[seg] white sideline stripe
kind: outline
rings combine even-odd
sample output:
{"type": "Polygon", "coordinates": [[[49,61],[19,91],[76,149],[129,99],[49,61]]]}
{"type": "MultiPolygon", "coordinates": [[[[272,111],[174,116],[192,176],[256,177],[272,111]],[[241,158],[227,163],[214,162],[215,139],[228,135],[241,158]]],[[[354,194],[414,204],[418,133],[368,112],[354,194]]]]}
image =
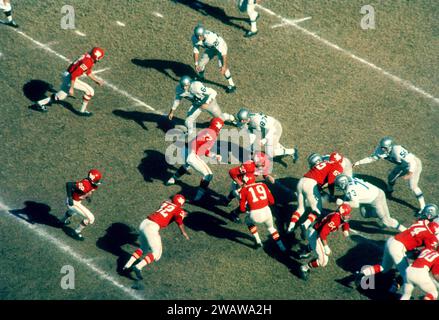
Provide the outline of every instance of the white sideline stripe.
{"type": "Polygon", "coordinates": [[[388,77],[398,83],[405,87],[422,95],[430,99],[439,104],[439,98],[435,97],[424,90],[416,86],[410,82],[392,74],[391,73],[360,57],[319,36],[315,33],[308,30],[300,26],[292,20],[287,19],[264,7],[260,5],[256,5],[261,9],[267,13],[280,19],[283,23],[288,24],[308,35],[330,47],[350,57],[355,60],[360,62],[377,71],[388,77]]]}
{"type": "MultiPolygon", "coordinates": [[[[127,92],[118,88],[118,87],[101,78],[97,77],[97,78],[102,80],[106,83],[104,85],[112,89],[122,95],[130,99],[135,102],[140,106],[142,106],[152,111],[156,111],[155,109],[144,102],[133,96],[127,92]]],[[[62,55],[57,52],[46,45],[34,39],[23,32],[15,29],[11,29],[13,30],[40,47],[45,50],[53,54],[63,60],[70,63],[72,62],[69,59],[62,55]]]]}
{"type": "MultiPolygon", "coordinates": [[[[51,235],[41,228],[36,225],[27,222],[20,218],[16,217],[11,214],[7,214],[8,217],[13,217],[24,226],[25,226],[34,232],[38,236],[49,242],[65,253],[71,256],[77,261],[81,263],[96,273],[100,277],[105,280],[110,282],[111,284],[120,289],[126,294],[133,298],[137,300],[144,300],[145,298],[117,281],[117,280],[94,264],[93,265],[92,259],[87,259],[83,257],[79,254],[74,251],[71,247],[64,243],[59,239],[51,235]]],[[[10,208],[4,204],[0,202],[0,211],[7,213],[9,213],[10,208]]]]}
{"type": "Polygon", "coordinates": [[[83,33],[78,30],[77,30],[74,32],[80,36],[84,37],[87,35],[83,33]]]}

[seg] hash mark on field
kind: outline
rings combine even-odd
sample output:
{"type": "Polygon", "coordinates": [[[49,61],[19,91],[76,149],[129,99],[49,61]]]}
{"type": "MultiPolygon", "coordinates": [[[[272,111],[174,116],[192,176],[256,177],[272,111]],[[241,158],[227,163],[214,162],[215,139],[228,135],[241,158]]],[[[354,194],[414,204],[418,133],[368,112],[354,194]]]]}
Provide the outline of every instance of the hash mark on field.
{"type": "Polygon", "coordinates": [[[117,21],[115,22],[120,26],[125,27],[126,26],[123,22],[117,21]]]}
{"type": "MultiPolygon", "coordinates": [[[[97,258],[89,259],[85,258],[79,254],[75,252],[72,248],[59,239],[51,235],[42,228],[37,225],[28,223],[28,222],[9,214],[5,216],[12,218],[15,217],[16,221],[17,221],[31,230],[37,235],[47,241],[56,246],[60,250],[69,255],[79,262],[83,264],[87,267],[93,271],[101,278],[110,282],[114,286],[118,288],[131,297],[137,300],[142,300],[146,298],[126,287],[106,272],[101,269],[92,262],[97,258]]],[[[1,202],[0,203],[0,212],[10,213],[10,208],[1,202]]]]}
{"type": "Polygon", "coordinates": [[[74,32],[80,36],[84,37],[87,35],[77,30],[74,32]]]}
{"type": "Polygon", "coordinates": [[[153,12],[153,16],[154,15],[158,17],[162,18],[165,17],[161,14],[157,12],[153,12]]]}
{"type": "Polygon", "coordinates": [[[312,17],[306,17],[304,18],[295,20],[291,20],[285,19],[287,21],[280,22],[282,23],[276,24],[271,26],[272,29],[286,26],[291,24],[292,23],[296,24],[299,23],[312,19],[312,17]]]}
{"type": "MultiPolygon", "coordinates": [[[[97,77],[97,78],[102,80],[105,82],[104,86],[106,86],[117,92],[122,95],[130,99],[135,102],[136,102],[137,105],[142,106],[154,112],[158,112],[155,109],[139,99],[133,96],[127,92],[118,88],[118,87],[105,80],[101,78],[97,77]]],[[[23,32],[16,29],[11,29],[9,30],[13,30],[32,42],[43,49],[53,54],[63,60],[69,63],[73,62],[72,61],[57,52],[46,45],[34,39],[23,32]]]]}
{"type": "Polygon", "coordinates": [[[416,86],[409,81],[403,79],[395,75],[356,55],[347,50],[342,48],[335,44],[300,26],[293,20],[287,19],[269,9],[266,8],[261,5],[256,6],[261,9],[270,15],[274,16],[281,20],[282,24],[287,24],[312,37],[318,41],[342,53],[359,62],[364,64],[369,67],[379,72],[385,76],[389,78],[403,86],[424,96],[430,99],[439,104],[439,98],[435,97],[421,88],[416,86]]]}

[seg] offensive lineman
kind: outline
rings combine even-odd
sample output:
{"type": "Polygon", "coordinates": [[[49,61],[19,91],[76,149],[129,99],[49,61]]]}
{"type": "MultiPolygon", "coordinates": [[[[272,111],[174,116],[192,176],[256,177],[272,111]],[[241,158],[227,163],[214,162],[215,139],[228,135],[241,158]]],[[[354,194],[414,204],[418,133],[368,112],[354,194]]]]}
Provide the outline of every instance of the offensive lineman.
{"type": "Polygon", "coordinates": [[[204,86],[204,84],[199,81],[194,81],[188,76],[183,76],[180,80],[176,88],[176,96],[168,116],[169,120],[173,118],[175,111],[180,104],[182,99],[185,98],[193,103],[192,104],[187,113],[185,121],[185,125],[187,128],[187,135],[190,136],[194,133],[196,120],[202,111],[206,111],[213,117],[221,118],[222,120],[232,122],[235,120],[234,116],[230,114],[222,112],[216,100],[217,92],[212,88],[204,86]]]}
{"type": "Polygon", "coordinates": [[[215,143],[224,124],[223,120],[220,118],[213,118],[210,123],[209,127],[199,132],[197,136],[191,141],[186,160],[186,163],[178,169],[176,173],[165,183],[167,186],[175,184],[176,180],[188,172],[191,167],[201,174],[202,178],[196,195],[193,201],[199,201],[204,196],[213,177],[213,173],[211,170],[201,157],[204,156],[214,159],[219,162],[222,160],[222,156],[209,151],[215,143]]]}
{"type": "Polygon", "coordinates": [[[80,115],[85,116],[92,116],[91,112],[87,111],[87,107],[89,102],[94,95],[94,90],[91,86],[79,79],[84,73],[92,80],[100,86],[104,84],[103,80],[98,79],[93,75],[92,70],[95,63],[101,60],[104,56],[104,49],[95,46],[90,52],[86,53],[70,64],[67,70],[63,74],[63,80],[60,91],[48,98],[46,98],[37,102],[37,106],[41,111],[46,112],[48,106],[57,101],[66,99],[68,95],[70,96],[74,96],[74,88],[84,92],[82,105],[80,115]]]}
{"type": "Polygon", "coordinates": [[[260,145],[266,147],[266,153],[271,159],[275,157],[287,155],[292,157],[294,164],[299,158],[297,147],[289,149],[279,143],[282,133],[282,125],[278,120],[270,116],[268,116],[262,113],[252,113],[247,109],[243,108],[238,111],[236,118],[239,125],[245,125],[249,133],[252,153],[255,151],[255,142],[258,135],[254,132],[259,132],[261,136],[260,145]]]}
{"type": "Polygon", "coordinates": [[[425,205],[425,202],[422,190],[418,186],[418,184],[422,170],[422,164],[420,159],[400,145],[396,145],[391,137],[383,137],[372,155],[354,163],[354,167],[359,165],[371,163],[380,159],[384,159],[396,165],[392,171],[388,174],[388,188],[387,192],[391,194],[397,179],[401,176],[404,180],[408,180],[408,185],[415,195],[419,203],[420,209],[421,211],[425,205]]]}
{"type": "Polygon", "coordinates": [[[195,69],[200,79],[204,79],[205,67],[210,60],[216,56],[218,59],[218,65],[220,69],[220,73],[225,77],[229,84],[226,90],[227,93],[232,93],[236,91],[236,87],[229,69],[228,66],[228,48],[224,39],[215,33],[205,29],[202,25],[197,25],[194,30],[194,34],[192,36],[193,54],[195,69]],[[206,49],[199,60],[200,51],[201,47],[206,49]]]}
{"type": "Polygon", "coordinates": [[[245,185],[241,188],[240,195],[240,212],[247,212],[248,208],[249,211],[245,219],[248,228],[254,237],[256,242],[256,248],[259,248],[263,246],[257,228],[255,224],[265,224],[273,239],[281,251],[285,252],[286,250],[281,240],[278,232],[274,227],[272,214],[269,206],[274,204],[274,198],[267,186],[261,182],[256,183],[253,175],[248,177],[244,177],[244,181],[245,185]]]}
{"type": "Polygon", "coordinates": [[[242,12],[247,12],[248,16],[249,16],[251,28],[249,32],[248,30],[244,36],[248,38],[253,36],[257,34],[258,32],[256,20],[257,21],[261,15],[255,10],[256,4],[260,4],[261,0],[238,0],[238,9],[242,12]]]}
{"type": "Polygon", "coordinates": [[[84,239],[82,232],[85,227],[94,224],[95,218],[91,211],[82,204],[82,200],[86,199],[89,201],[93,192],[98,189],[102,175],[100,171],[96,169],[91,169],[88,173],[87,178],[76,182],[66,182],[66,188],[67,198],[66,202],[68,209],[65,213],[64,217],[60,219],[61,225],[66,225],[70,224],[70,218],[76,214],[82,217],[83,219],[75,230],[76,239],[83,241],[84,239]]]}
{"type": "Polygon", "coordinates": [[[4,13],[6,17],[7,21],[3,23],[14,28],[18,28],[19,27],[17,23],[15,21],[12,16],[12,7],[10,3],[10,0],[0,0],[0,8],[4,13]]]}
{"type": "MultiPolygon", "coordinates": [[[[344,192],[346,202],[350,204],[354,208],[360,208],[360,205],[366,205],[372,207],[385,226],[396,229],[401,232],[407,229],[395,219],[390,216],[390,214],[387,203],[386,196],[383,190],[370,183],[357,178],[351,178],[344,174],[338,175],[335,180],[335,185],[344,192]]],[[[338,205],[344,202],[341,198],[336,201],[338,205]]],[[[365,216],[368,214],[362,214],[365,216]]]]}
{"type": "Polygon", "coordinates": [[[139,236],[140,248],[136,249],[123,268],[123,270],[134,271],[137,278],[137,280],[142,280],[141,270],[147,265],[159,260],[162,254],[162,244],[159,232],[161,229],[165,228],[174,221],[176,222],[183,236],[189,241],[189,238],[184,227],[183,220],[187,214],[182,208],[186,200],[184,196],[180,194],[176,194],[171,201],[163,201],[160,208],[143,220],[139,227],[139,236]],[[146,254],[144,258],[140,260],[137,264],[132,267],[135,262],[141,258],[145,254],[146,254]]]}

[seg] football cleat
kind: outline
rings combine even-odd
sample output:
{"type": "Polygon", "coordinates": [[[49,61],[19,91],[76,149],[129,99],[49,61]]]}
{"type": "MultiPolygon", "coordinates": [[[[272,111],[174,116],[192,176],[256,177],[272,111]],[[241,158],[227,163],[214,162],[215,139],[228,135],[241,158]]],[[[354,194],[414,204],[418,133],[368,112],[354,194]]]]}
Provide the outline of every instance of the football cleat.
{"type": "Polygon", "coordinates": [[[302,240],[306,240],[307,229],[303,223],[300,228],[301,228],[301,230],[300,237],[301,235],[302,240]]]}
{"type": "Polygon", "coordinates": [[[244,37],[249,38],[254,36],[257,35],[258,31],[253,32],[251,31],[247,31],[244,36],[244,37]]]}
{"type": "Polygon", "coordinates": [[[235,223],[241,223],[241,220],[239,216],[236,212],[232,212],[230,216],[230,219],[235,223]]]}
{"type": "Polygon", "coordinates": [[[300,278],[306,281],[307,279],[308,281],[309,275],[309,269],[306,265],[302,265],[300,268],[300,278]]]}
{"type": "Polygon", "coordinates": [[[13,20],[6,22],[5,24],[14,28],[18,28],[20,26],[13,20]]]}
{"type": "Polygon", "coordinates": [[[83,111],[85,112],[80,112],[79,114],[80,116],[89,117],[93,115],[93,113],[88,111],[83,111]]]}
{"type": "Polygon", "coordinates": [[[312,251],[304,251],[306,250],[302,251],[299,255],[299,258],[302,259],[306,259],[310,257],[312,253],[312,251]]]}
{"type": "Polygon", "coordinates": [[[226,91],[226,93],[234,93],[236,90],[236,86],[229,86],[231,85],[227,86],[226,91]]]}
{"type": "Polygon", "coordinates": [[[76,232],[76,230],[74,233],[75,239],[80,241],[84,241],[85,238],[84,237],[80,232],[76,232]]]}
{"type": "Polygon", "coordinates": [[[292,155],[293,159],[293,163],[295,164],[299,158],[299,154],[297,146],[295,146],[294,149],[294,154],[292,155]]]}
{"type": "Polygon", "coordinates": [[[256,242],[255,245],[255,249],[258,250],[262,248],[263,248],[263,243],[261,242],[256,242]]]}
{"type": "Polygon", "coordinates": [[[174,185],[176,183],[175,178],[171,177],[165,184],[167,186],[174,185]]]}
{"type": "Polygon", "coordinates": [[[136,278],[136,280],[143,280],[143,277],[141,273],[141,269],[140,271],[135,265],[132,269],[132,272],[133,270],[136,278]]]}

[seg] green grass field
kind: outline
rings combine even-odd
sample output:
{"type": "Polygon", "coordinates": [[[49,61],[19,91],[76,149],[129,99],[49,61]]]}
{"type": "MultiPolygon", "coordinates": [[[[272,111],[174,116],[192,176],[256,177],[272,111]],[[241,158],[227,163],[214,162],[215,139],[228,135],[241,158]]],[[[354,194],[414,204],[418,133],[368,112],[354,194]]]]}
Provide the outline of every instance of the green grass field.
{"type": "MultiPolygon", "coordinates": [[[[188,204],[186,209],[190,214],[186,221],[190,241],[184,240],[175,224],[162,231],[163,253],[161,260],[144,269],[144,291],[130,290],[133,281],[116,272],[135,248],[135,233],[141,221],[165,199],[179,191],[192,197],[199,182],[198,174],[186,175],[177,186],[165,187],[163,183],[176,168],[165,163],[165,129],[183,122],[188,102],[178,108],[176,122],[171,123],[161,114],[167,113],[172,103],[177,79],[192,67],[191,32],[198,22],[221,35],[228,42],[230,67],[238,91],[229,95],[224,92],[225,81],[216,69],[216,60],[208,64],[206,76],[218,92],[218,102],[224,112],[235,113],[243,106],[272,115],[283,123],[282,143],[287,146],[298,146],[301,156],[298,163],[275,164],[275,175],[290,192],[273,187],[277,203],[274,214],[281,234],[293,253],[300,247],[298,232],[296,238],[285,236],[286,224],[297,202],[291,202],[295,185],[307,169],[306,156],[312,152],[328,153],[336,149],[354,161],[369,155],[383,135],[390,135],[421,159],[423,164],[420,186],[428,203],[438,200],[439,159],[439,63],[439,7],[434,0],[401,1],[370,1],[376,12],[376,29],[364,30],[360,27],[362,0],[312,1],[265,0],[261,5],[290,20],[313,17],[297,25],[316,36],[290,25],[272,28],[282,20],[260,9],[259,34],[250,40],[243,37],[247,16],[238,11],[233,1],[205,0],[197,7],[187,1],[155,1],[75,0],[76,30],[60,29],[62,0],[39,1],[23,0],[15,3],[14,17],[20,25],[19,32],[0,24],[0,104],[2,108],[0,120],[0,203],[12,209],[25,209],[37,222],[30,227],[2,209],[0,219],[0,299],[380,299],[389,298],[382,290],[387,279],[377,279],[377,289],[362,291],[344,285],[349,276],[363,265],[380,262],[384,242],[393,232],[379,227],[373,219],[365,220],[355,210],[352,225],[369,239],[354,235],[345,241],[339,233],[329,238],[333,253],[327,267],[313,272],[307,283],[297,277],[297,268],[302,261],[280,255],[269,239],[263,251],[253,250],[253,240],[245,225],[232,223],[227,216],[237,203],[224,207],[211,200],[201,207],[188,204]],[[72,60],[95,46],[106,48],[106,56],[94,69],[108,69],[98,75],[114,86],[94,87],[96,93],[89,107],[95,116],[88,118],[78,117],[71,109],[79,110],[81,99],[78,90],[76,99],[67,98],[65,106],[54,105],[46,115],[30,109],[29,88],[35,92],[35,83],[59,87],[61,74],[69,64],[54,53],[72,60]],[[64,212],[65,182],[83,178],[92,166],[103,170],[105,183],[94,195],[89,207],[96,216],[96,223],[84,231],[85,242],[76,242],[53,224],[64,212]],[[60,285],[63,265],[72,265],[76,272],[76,290],[63,290],[60,285]],[[377,69],[354,58],[352,54],[381,69],[377,69]],[[110,277],[99,275],[90,264],[110,277]],[[53,50],[45,50],[31,39],[53,50]],[[328,42],[338,45],[341,50],[334,49],[328,42]]],[[[388,201],[391,214],[407,226],[412,222],[417,200],[402,180],[397,182],[393,200],[388,201]]],[[[382,186],[392,165],[382,161],[359,167],[356,173],[382,186]]],[[[228,164],[211,166],[215,176],[210,188],[217,194],[227,196],[229,189],[228,164]]],[[[265,239],[269,233],[261,226],[260,235],[265,239]]],[[[201,114],[202,123],[210,118],[201,114]]]]}

